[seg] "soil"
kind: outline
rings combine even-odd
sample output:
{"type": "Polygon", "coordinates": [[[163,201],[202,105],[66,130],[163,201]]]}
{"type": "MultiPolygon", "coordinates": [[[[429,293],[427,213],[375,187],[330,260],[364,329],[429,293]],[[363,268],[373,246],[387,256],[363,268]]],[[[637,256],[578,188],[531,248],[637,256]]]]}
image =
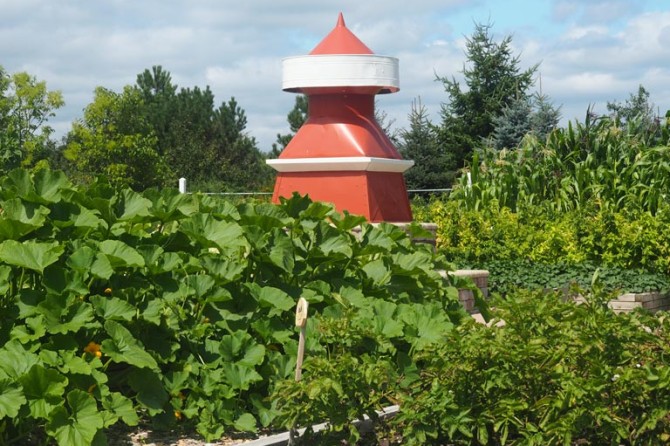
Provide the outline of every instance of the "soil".
{"type": "Polygon", "coordinates": [[[198,438],[197,434],[193,432],[167,431],[153,431],[147,428],[139,427],[116,426],[107,433],[108,446],[226,446],[241,445],[254,439],[241,437],[233,438],[224,438],[215,442],[207,442],[198,438]]]}

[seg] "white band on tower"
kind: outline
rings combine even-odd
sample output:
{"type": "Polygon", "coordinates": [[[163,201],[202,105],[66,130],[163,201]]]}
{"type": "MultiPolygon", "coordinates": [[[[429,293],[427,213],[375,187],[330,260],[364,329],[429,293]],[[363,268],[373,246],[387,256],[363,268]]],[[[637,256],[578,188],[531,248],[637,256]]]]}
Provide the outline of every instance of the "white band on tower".
{"type": "Polygon", "coordinates": [[[266,160],[266,163],[279,172],[308,172],[331,171],[362,171],[385,172],[396,172],[401,173],[413,166],[414,161],[410,160],[393,159],[373,157],[323,157],[321,158],[306,158],[272,159],[266,160]]]}
{"type": "Polygon", "coordinates": [[[350,55],[310,55],[285,58],[282,62],[283,69],[282,90],[292,92],[297,92],[304,88],[343,87],[380,87],[386,92],[395,92],[399,90],[399,63],[397,58],[370,54],[352,54],[350,55]]]}

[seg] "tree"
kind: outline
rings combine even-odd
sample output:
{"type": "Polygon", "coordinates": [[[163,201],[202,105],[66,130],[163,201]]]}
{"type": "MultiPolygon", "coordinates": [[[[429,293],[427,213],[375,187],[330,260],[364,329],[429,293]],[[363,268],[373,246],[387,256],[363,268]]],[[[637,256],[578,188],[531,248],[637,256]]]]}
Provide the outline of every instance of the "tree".
{"type": "Polygon", "coordinates": [[[270,182],[271,175],[258,148],[255,140],[246,134],[247,119],[244,111],[233,98],[216,108],[214,95],[208,85],[203,89],[198,87],[178,89],[172,82],[170,73],[158,65],[138,75],[135,87],[143,99],[143,115],[157,139],[156,150],[169,167],[173,177],[170,181],[176,182],[176,177],[186,177],[192,190],[222,191],[227,190],[253,190],[264,187],[270,182]]]}
{"type": "Polygon", "coordinates": [[[269,157],[272,158],[276,158],[280,155],[282,150],[287,146],[290,141],[307,119],[308,115],[308,98],[304,95],[297,95],[295,99],[294,108],[287,114],[287,119],[291,133],[283,135],[281,134],[277,134],[277,141],[272,144],[272,148],[269,157]]]}
{"type": "Polygon", "coordinates": [[[492,24],[476,24],[474,34],[466,41],[466,51],[467,61],[462,71],[467,89],[462,89],[460,84],[455,78],[437,77],[443,84],[450,101],[442,105],[442,124],[439,131],[441,144],[454,155],[454,164],[443,168],[452,170],[462,167],[464,161],[468,159],[475,148],[480,146],[485,138],[489,137],[495,129],[494,120],[509,105],[528,96],[528,89],[533,85],[533,76],[537,69],[537,65],[521,71],[519,56],[512,55],[511,36],[507,36],[499,43],[495,42],[490,32],[492,24]]]}
{"type": "Polygon", "coordinates": [[[545,141],[550,132],[556,128],[560,119],[560,107],[556,108],[549,100],[547,96],[536,93],[529,97],[521,98],[514,101],[504,109],[500,115],[493,118],[494,129],[489,139],[491,146],[498,150],[517,147],[521,141],[527,134],[532,133],[541,141],[545,141]]]}
{"type": "Polygon", "coordinates": [[[438,139],[438,128],[430,122],[425,106],[414,100],[409,118],[409,130],[401,130],[400,135],[399,151],[404,158],[414,160],[415,165],[405,173],[405,179],[409,189],[429,189],[449,187],[454,180],[454,172],[443,169],[444,165],[453,165],[453,154],[445,151],[438,139]]]}
{"type": "Polygon", "coordinates": [[[163,70],[161,66],[153,66],[151,71],[147,69],[142,73],[137,75],[136,86],[140,91],[143,100],[145,117],[153,129],[158,139],[158,150],[159,154],[163,155],[170,144],[171,139],[174,135],[172,129],[175,120],[174,111],[176,107],[176,94],[177,86],[172,84],[171,76],[169,72],[163,70]]]}
{"type": "Polygon", "coordinates": [[[561,118],[561,106],[555,107],[548,97],[540,93],[533,94],[533,112],[530,117],[531,129],[540,141],[545,141],[551,132],[558,128],[559,122],[561,118]]]}
{"type": "Polygon", "coordinates": [[[246,134],[247,119],[244,111],[233,97],[228,102],[221,105],[216,111],[214,116],[215,144],[215,156],[219,161],[217,174],[222,184],[226,185],[228,190],[260,190],[267,189],[272,181],[272,169],[265,162],[265,158],[258,149],[256,139],[246,134]]]}
{"type": "Polygon", "coordinates": [[[87,182],[100,175],[104,175],[114,184],[121,186],[129,186],[137,190],[168,185],[170,176],[168,167],[158,153],[158,141],[151,125],[144,117],[142,110],[144,103],[139,90],[126,86],[121,94],[101,87],[96,88],[93,102],[86,107],[83,119],[75,122],[67,137],[65,156],[71,163],[79,180],[87,182]]]}
{"type": "Polygon", "coordinates": [[[649,101],[650,93],[640,84],[636,94],[630,94],[624,105],[617,101],[607,103],[607,109],[613,118],[618,119],[624,125],[628,122],[637,119],[650,126],[654,122],[656,115],[654,112],[654,105],[649,101]]]}
{"type": "Polygon", "coordinates": [[[48,158],[54,143],[49,139],[54,130],[47,123],[49,118],[55,116],[55,110],[63,106],[64,102],[60,91],[49,91],[45,81],[39,81],[34,77],[22,71],[9,76],[0,65],[0,173],[4,173],[16,167],[33,167],[40,161],[48,158]]]}

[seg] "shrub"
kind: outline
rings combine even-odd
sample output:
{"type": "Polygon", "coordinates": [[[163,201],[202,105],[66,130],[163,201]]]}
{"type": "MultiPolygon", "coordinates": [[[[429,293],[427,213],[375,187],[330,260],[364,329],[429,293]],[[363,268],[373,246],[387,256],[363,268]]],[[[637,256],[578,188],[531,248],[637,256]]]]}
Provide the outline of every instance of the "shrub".
{"type": "Polygon", "coordinates": [[[493,261],[510,261],[527,260],[540,263],[562,263],[572,265],[588,262],[599,265],[629,269],[643,269],[647,271],[666,274],[670,272],[670,207],[663,206],[655,215],[643,211],[588,208],[558,213],[538,206],[525,207],[515,212],[492,201],[489,207],[473,210],[465,208],[459,200],[438,201],[434,200],[418,211],[426,221],[434,221],[437,225],[437,247],[449,260],[460,264],[479,265],[493,261]]]}
{"type": "Polygon", "coordinates": [[[558,444],[666,444],[670,439],[670,366],[668,359],[670,340],[670,318],[658,318],[640,313],[616,315],[604,305],[608,295],[591,295],[586,304],[579,305],[563,302],[558,294],[521,292],[496,303],[495,317],[506,321],[503,327],[489,327],[473,323],[464,325],[451,332],[448,340],[417,354],[415,360],[421,366],[421,377],[400,400],[401,412],[392,422],[406,445],[432,444],[535,445],[558,444]]]}

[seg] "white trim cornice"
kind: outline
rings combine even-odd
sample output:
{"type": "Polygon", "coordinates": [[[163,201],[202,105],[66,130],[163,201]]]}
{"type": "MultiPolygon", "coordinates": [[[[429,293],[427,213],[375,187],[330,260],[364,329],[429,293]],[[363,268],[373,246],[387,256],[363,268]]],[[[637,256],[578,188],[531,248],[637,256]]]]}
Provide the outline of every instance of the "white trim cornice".
{"type": "Polygon", "coordinates": [[[325,157],[323,158],[306,158],[274,159],[266,160],[266,163],[279,172],[307,172],[330,171],[362,171],[385,172],[393,172],[402,173],[414,165],[414,161],[410,160],[406,160],[372,157],[325,157]]]}

